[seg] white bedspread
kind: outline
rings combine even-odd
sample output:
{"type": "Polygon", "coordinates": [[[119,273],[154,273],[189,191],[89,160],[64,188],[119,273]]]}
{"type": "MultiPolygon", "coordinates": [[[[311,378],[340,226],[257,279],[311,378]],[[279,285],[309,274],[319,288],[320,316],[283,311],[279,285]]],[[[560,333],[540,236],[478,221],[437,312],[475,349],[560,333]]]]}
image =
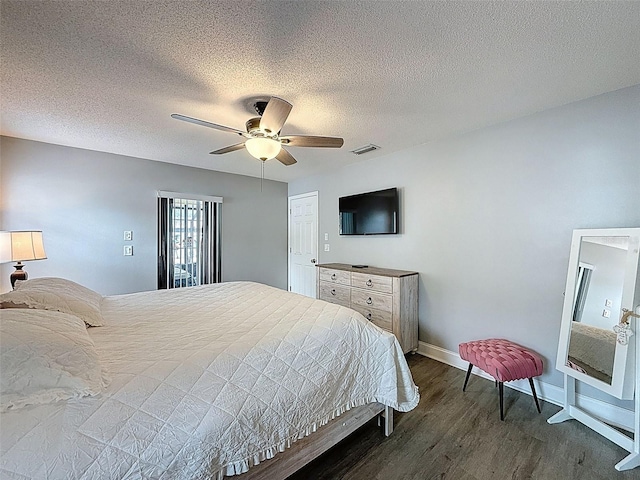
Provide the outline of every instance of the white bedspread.
{"type": "Polygon", "coordinates": [[[347,409],[375,401],[404,412],[417,406],[419,396],[397,340],[352,310],[255,283],[237,282],[109,297],[103,301],[104,327],[90,328],[90,334],[113,381],[104,393],[96,397],[28,408],[1,414],[0,471],[1,478],[74,479],[210,479],[240,473],[324,424],[347,409]]]}
{"type": "Polygon", "coordinates": [[[613,366],[615,357],[616,343],[616,333],[611,329],[605,329],[579,322],[572,322],[568,356],[580,363],[584,368],[584,364],[609,377],[609,384],[613,371],[613,366]]]}

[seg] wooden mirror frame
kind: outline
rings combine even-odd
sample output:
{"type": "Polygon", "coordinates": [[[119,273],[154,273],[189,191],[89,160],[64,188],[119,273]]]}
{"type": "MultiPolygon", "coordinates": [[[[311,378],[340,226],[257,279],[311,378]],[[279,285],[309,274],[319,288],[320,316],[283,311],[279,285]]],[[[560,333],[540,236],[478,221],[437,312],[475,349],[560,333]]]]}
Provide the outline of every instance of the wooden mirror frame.
{"type": "MultiPolygon", "coordinates": [[[[621,306],[633,312],[640,303],[640,282],[638,282],[638,275],[640,256],[640,228],[618,228],[614,229],[580,229],[573,232],[569,262],[556,366],[558,370],[580,381],[618,398],[629,400],[633,399],[635,383],[635,350],[636,340],[635,336],[631,336],[627,345],[616,343],[611,385],[572,368],[567,365],[568,353],[576,293],[576,281],[579,268],[582,239],[586,237],[629,237],[629,245],[625,265],[625,270],[621,306]]],[[[611,319],[612,328],[619,321],[623,312],[612,312],[611,319]]],[[[632,329],[637,335],[637,319],[632,317],[630,323],[632,329]]]]}

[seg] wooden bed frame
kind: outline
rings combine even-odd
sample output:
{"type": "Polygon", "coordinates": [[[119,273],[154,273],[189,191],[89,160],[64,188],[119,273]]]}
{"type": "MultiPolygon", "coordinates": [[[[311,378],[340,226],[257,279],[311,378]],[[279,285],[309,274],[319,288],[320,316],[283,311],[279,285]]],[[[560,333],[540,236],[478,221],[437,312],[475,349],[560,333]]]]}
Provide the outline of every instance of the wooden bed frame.
{"type": "Polygon", "coordinates": [[[283,480],[315,459],[368,422],[378,416],[378,424],[383,426],[385,436],[391,435],[393,428],[393,409],[378,403],[373,403],[367,405],[351,409],[330,422],[311,435],[297,441],[286,451],[278,453],[274,458],[267,460],[252,468],[247,472],[243,474],[226,478],[242,480],[283,480]]]}

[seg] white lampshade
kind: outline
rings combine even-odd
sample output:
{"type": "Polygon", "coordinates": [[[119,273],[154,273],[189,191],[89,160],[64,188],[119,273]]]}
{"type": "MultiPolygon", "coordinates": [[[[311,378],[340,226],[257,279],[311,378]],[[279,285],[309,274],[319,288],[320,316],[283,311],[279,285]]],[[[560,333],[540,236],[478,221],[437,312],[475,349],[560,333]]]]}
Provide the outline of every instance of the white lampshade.
{"type": "Polygon", "coordinates": [[[270,138],[258,137],[249,139],[245,143],[245,147],[252,156],[263,161],[276,157],[281,149],[281,143],[270,138]]]}
{"type": "Polygon", "coordinates": [[[11,231],[9,232],[0,232],[0,263],[17,262],[31,260],[47,259],[43,244],[43,237],[41,231],[11,231]]]}

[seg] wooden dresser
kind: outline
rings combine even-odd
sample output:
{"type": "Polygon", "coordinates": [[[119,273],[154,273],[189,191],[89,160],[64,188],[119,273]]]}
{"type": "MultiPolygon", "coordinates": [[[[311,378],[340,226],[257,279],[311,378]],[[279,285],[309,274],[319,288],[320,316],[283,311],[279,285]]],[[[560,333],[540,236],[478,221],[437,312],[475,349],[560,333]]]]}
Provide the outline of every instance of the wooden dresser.
{"type": "Polygon", "coordinates": [[[370,267],[364,268],[356,268],[346,264],[332,263],[317,265],[317,298],[351,308],[359,312],[377,326],[394,334],[397,338],[404,353],[417,350],[418,346],[418,288],[419,276],[417,272],[370,267]]]}

